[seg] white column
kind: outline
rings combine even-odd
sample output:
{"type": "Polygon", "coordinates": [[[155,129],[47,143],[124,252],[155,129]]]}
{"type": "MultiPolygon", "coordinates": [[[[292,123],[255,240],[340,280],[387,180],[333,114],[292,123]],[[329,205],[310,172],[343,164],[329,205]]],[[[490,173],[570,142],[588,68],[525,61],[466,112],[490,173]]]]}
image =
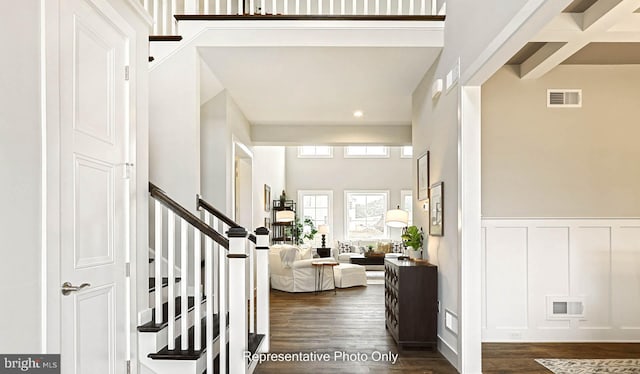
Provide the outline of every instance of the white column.
{"type": "Polygon", "coordinates": [[[459,219],[458,234],[459,272],[459,293],[460,297],[459,314],[460,327],[458,348],[460,353],[459,362],[460,371],[466,373],[480,373],[482,368],[482,351],[481,342],[482,320],[478,308],[482,303],[482,295],[481,284],[482,277],[481,236],[481,90],[481,86],[462,86],[459,91],[458,150],[459,157],[458,166],[458,189],[459,219]]]}
{"type": "Polygon", "coordinates": [[[243,227],[229,228],[229,252],[227,257],[229,258],[229,283],[235,289],[241,292],[237,292],[229,293],[229,311],[230,315],[229,328],[229,373],[242,373],[246,372],[247,366],[247,361],[244,356],[244,352],[248,350],[248,329],[247,312],[248,308],[245,290],[247,286],[246,264],[247,258],[247,232],[243,227]]]}
{"type": "Polygon", "coordinates": [[[268,352],[270,348],[270,330],[269,325],[270,315],[269,294],[270,290],[269,275],[269,231],[265,228],[258,228],[256,231],[256,277],[257,288],[256,292],[257,296],[256,305],[257,310],[256,331],[257,334],[262,334],[265,336],[262,344],[261,352],[268,352]]]}

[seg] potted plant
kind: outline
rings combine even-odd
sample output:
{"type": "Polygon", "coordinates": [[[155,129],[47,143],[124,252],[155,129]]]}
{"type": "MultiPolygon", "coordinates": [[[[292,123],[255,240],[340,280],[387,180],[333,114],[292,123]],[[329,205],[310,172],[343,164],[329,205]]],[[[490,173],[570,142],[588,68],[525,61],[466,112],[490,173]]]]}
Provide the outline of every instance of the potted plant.
{"type": "Polygon", "coordinates": [[[421,254],[423,243],[424,235],[423,231],[415,226],[408,226],[404,232],[401,237],[404,245],[406,246],[409,252],[409,258],[422,258],[421,254]]]}
{"type": "Polygon", "coordinates": [[[293,227],[287,228],[288,234],[292,235],[297,245],[303,244],[304,240],[307,239],[310,241],[314,239],[315,235],[318,232],[312,220],[308,217],[304,219],[303,223],[300,222],[299,218],[297,218],[293,227]]]}

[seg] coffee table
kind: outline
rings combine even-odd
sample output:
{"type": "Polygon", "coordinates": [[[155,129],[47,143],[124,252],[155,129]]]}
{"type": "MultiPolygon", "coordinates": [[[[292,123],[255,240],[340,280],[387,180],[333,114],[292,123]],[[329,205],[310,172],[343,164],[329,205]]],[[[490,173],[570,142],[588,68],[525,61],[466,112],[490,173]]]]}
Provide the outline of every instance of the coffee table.
{"type": "Polygon", "coordinates": [[[384,265],[385,256],[373,256],[367,257],[363,255],[358,255],[360,256],[354,256],[350,257],[350,263],[364,266],[371,265],[384,265]]]}

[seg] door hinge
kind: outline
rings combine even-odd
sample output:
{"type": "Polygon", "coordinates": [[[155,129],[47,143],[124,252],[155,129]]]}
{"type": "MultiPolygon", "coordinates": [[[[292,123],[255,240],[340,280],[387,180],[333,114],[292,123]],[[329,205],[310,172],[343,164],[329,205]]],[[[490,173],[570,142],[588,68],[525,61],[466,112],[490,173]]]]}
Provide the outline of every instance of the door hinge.
{"type": "Polygon", "coordinates": [[[126,277],[130,277],[131,273],[131,265],[130,263],[126,263],[125,266],[125,275],[126,277]]]}
{"type": "Polygon", "coordinates": [[[129,65],[126,65],[125,68],[125,81],[129,81],[129,75],[130,77],[129,70],[130,70],[129,65]]]}
{"type": "Polygon", "coordinates": [[[132,163],[125,163],[124,166],[124,179],[130,179],[133,167],[134,167],[134,164],[132,163]]]}
{"type": "Polygon", "coordinates": [[[132,361],[128,360],[126,362],[126,373],[129,374],[131,373],[131,362],[132,361]]]}

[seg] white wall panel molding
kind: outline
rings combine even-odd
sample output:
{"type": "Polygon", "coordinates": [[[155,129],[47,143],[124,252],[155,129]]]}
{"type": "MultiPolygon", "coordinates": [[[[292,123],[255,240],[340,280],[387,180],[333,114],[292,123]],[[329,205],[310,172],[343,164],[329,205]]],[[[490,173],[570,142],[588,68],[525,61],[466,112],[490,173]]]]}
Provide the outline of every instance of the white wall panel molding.
{"type": "MultiPolygon", "coordinates": [[[[483,342],[529,341],[640,341],[640,239],[640,218],[483,218],[482,223],[482,266],[483,270],[482,311],[483,342]],[[565,317],[552,314],[554,308],[549,302],[583,302],[583,317],[573,316],[570,309],[565,317]]],[[[561,314],[563,305],[557,305],[561,314]]]]}

